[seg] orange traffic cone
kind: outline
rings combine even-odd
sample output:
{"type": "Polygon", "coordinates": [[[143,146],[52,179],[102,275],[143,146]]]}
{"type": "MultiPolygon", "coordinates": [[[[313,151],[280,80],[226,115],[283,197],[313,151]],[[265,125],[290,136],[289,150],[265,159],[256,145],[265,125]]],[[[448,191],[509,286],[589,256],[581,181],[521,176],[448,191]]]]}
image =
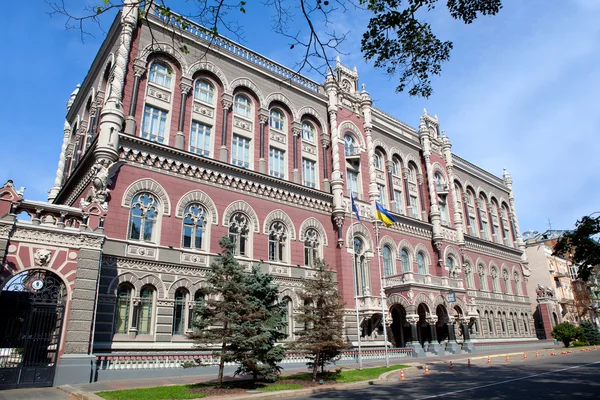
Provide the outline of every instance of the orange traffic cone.
{"type": "Polygon", "coordinates": [[[487,363],[487,364],[491,364],[491,360],[490,356],[488,356],[487,363]]]}
{"type": "Polygon", "coordinates": [[[523,353],[523,359],[527,359],[527,354],[525,353],[523,353]]]}
{"type": "Polygon", "coordinates": [[[469,367],[471,367],[471,362],[469,357],[467,367],[471,368],[469,367]]]}
{"type": "Polygon", "coordinates": [[[403,369],[401,369],[400,376],[400,380],[404,380],[405,378],[405,374],[403,369]]]}
{"type": "Polygon", "coordinates": [[[450,363],[450,370],[454,370],[453,364],[451,360],[450,363]]]}
{"type": "Polygon", "coordinates": [[[425,367],[425,372],[423,373],[428,374],[429,374],[428,364],[426,364],[425,367]]]}
{"type": "Polygon", "coordinates": [[[536,358],[539,358],[539,354],[537,350],[536,353],[536,358]]]}
{"type": "Polygon", "coordinates": [[[510,361],[509,356],[507,353],[506,358],[506,362],[509,362],[510,361]]]}
{"type": "Polygon", "coordinates": [[[597,350],[597,346],[595,344],[594,346],[594,350],[597,350]]]}

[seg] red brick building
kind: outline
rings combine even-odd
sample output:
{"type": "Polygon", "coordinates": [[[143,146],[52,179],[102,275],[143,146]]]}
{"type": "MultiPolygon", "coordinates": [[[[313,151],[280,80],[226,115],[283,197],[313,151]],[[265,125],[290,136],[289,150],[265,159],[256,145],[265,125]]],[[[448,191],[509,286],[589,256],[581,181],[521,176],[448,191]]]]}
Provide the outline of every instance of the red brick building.
{"type": "MultiPolygon", "coordinates": [[[[414,354],[473,351],[475,345],[535,339],[526,286],[529,271],[517,219],[510,175],[498,178],[452,153],[450,138],[441,134],[439,119],[424,112],[416,129],[375,108],[357,72],[338,63],[321,85],[242,46],[223,38],[214,39],[191,22],[184,29],[149,9],[148,24],[138,24],[136,7],[126,8],[114,22],[87,76],[70,98],[56,180],[47,204],[26,202],[10,183],[0,193],[0,249],[5,286],[23,271],[53,271],[66,287],[63,332],[56,346],[61,357],[58,372],[61,382],[85,380],[85,368],[101,354],[192,350],[192,343],[184,336],[191,326],[191,308],[202,299],[207,267],[219,250],[218,239],[226,234],[235,241],[238,259],[245,269],[255,264],[274,275],[281,288],[281,301],[288,301],[288,339],[293,341],[301,281],[312,277],[311,263],[318,256],[334,267],[347,310],[346,336],[355,345],[360,335],[363,346],[382,347],[384,334],[383,309],[390,346],[411,349],[414,354]],[[31,259],[38,249],[36,244],[21,245],[17,233],[25,226],[15,218],[21,210],[30,215],[34,230],[44,228],[53,235],[62,228],[80,241],[52,242],[52,263],[41,264],[31,259]],[[380,202],[397,221],[388,228],[373,219],[375,202],[380,202]],[[361,221],[351,214],[350,193],[355,197],[361,221]],[[83,251],[88,236],[94,238],[93,252],[83,251]],[[175,43],[185,41],[190,53],[182,53],[175,43]],[[85,295],[77,305],[78,279],[85,295]]],[[[45,235],[37,237],[49,246],[45,235]]]]}

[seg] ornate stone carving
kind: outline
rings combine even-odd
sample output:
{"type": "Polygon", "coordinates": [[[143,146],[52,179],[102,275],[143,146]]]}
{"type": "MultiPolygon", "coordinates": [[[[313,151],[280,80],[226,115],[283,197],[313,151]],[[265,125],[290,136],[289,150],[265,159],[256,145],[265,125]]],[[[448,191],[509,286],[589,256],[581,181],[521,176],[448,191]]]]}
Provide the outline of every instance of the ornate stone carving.
{"type": "Polygon", "coordinates": [[[46,249],[39,249],[34,253],[34,258],[35,264],[42,267],[47,266],[51,259],[52,255],[52,253],[46,249]]]}
{"type": "Polygon", "coordinates": [[[108,207],[108,203],[107,202],[110,191],[108,188],[112,183],[111,179],[122,163],[112,163],[99,161],[95,163],[93,167],[94,175],[91,182],[91,186],[85,196],[80,202],[80,206],[83,208],[93,203],[97,203],[106,211],[108,207]]]}
{"type": "Polygon", "coordinates": [[[554,291],[549,287],[543,286],[545,285],[538,284],[536,288],[537,299],[538,298],[554,298],[554,291]]]}

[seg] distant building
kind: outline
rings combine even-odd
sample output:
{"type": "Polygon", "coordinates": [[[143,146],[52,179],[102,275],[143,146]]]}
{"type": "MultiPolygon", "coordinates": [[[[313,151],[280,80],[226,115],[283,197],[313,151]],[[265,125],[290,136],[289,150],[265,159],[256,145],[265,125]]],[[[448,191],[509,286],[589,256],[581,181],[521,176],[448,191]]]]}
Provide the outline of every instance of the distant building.
{"type": "MultiPolygon", "coordinates": [[[[150,376],[152,366],[176,362],[195,348],[185,335],[191,328],[193,306],[203,300],[207,267],[219,251],[218,239],[226,234],[234,241],[238,260],[244,269],[256,264],[275,276],[281,291],[280,300],[288,303],[288,341],[294,339],[301,281],[313,278],[312,261],[321,256],[334,268],[346,308],[346,339],[356,345],[360,336],[364,348],[382,349],[385,325],[390,345],[417,355],[474,350],[476,345],[536,340],[527,282],[530,272],[515,208],[511,177],[505,172],[501,179],[452,153],[450,139],[441,132],[438,117],[423,112],[416,129],[376,108],[355,70],[337,63],[321,85],[232,41],[219,37],[209,45],[210,34],[193,23],[171,23],[155,9],[148,10],[148,24],[137,24],[137,6],[128,6],[114,22],[83,83],[69,99],[58,169],[48,204],[26,201],[9,181],[0,191],[0,255],[4,288],[17,287],[33,296],[50,283],[58,287],[50,302],[57,310],[46,332],[54,359],[37,356],[53,376],[58,355],[57,383],[90,381],[90,369],[102,372],[109,361],[118,366],[119,377],[150,376]],[[373,220],[375,202],[380,202],[398,222],[387,228],[373,220]],[[351,213],[350,194],[355,198],[361,222],[351,213]],[[32,221],[18,222],[16,216],[23,211],[32,221]],[[179,51],[178,41],[185,42],[190,53],[179,51]]],[[[24,359],[17,357],[7,385],[22,385],[17,371],[24,371],[24,359]]],[[[33,377],[30,385],[43,384],[33,377]]]]}

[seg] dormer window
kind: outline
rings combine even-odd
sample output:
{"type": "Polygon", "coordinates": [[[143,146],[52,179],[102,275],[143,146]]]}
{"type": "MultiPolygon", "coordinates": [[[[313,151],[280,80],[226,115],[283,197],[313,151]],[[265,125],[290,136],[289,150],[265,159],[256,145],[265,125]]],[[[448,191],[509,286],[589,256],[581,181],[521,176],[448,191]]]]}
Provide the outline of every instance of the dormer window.
{"type": "Polygon", "coordinates": [[[270,111],[270,120],[269,124],[271,128],[281,131],[285,131],[285,117],[283,113],[279,110],[278,109],[274,109],[270,111]]]}
{"type": "Polygon", "coordinates": [[[194,98],[201,101],[211,104],[213,104],[214,94],[214,89],[212,85],[208,81],[202,80],[197,80],[194,87],[194,98]]]}
{"type": "Polygon", "coordinates": [[[149,75],[149,81],[156,84],[167,88],[171,88],[171,73],[169,69],[164,64],[158,63],[153,63],[150,68],[149,75]]]}
{"type": "Polygon", "coordinates": [[[252,108],[250,100],[246,97],[242,95],[236,95],[234,103],[234,114],[247,118],[251,117],[252,108]]]}

